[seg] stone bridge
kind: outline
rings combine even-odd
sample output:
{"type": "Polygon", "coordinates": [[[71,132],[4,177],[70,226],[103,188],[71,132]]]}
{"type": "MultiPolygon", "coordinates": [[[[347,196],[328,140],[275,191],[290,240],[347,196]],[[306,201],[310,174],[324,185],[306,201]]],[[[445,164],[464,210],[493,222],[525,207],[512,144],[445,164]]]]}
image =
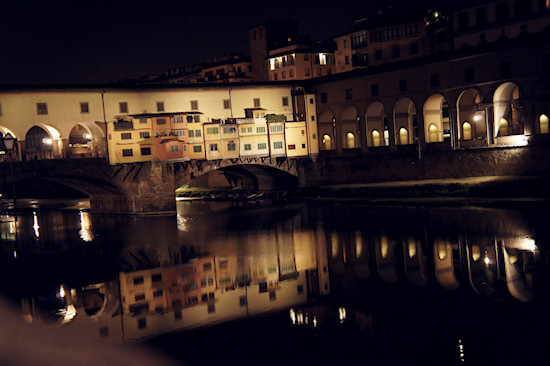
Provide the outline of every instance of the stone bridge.
{"type": "Polygon", "coordinates": [[[13,162],[13,178],[8,163],[0,164],[0,191],[7,197],[11,197],[11,182],[15,182],[17,198],[43,198],[48,196],[47,188],[55,184],[67,187],[89,197],[91,208],[94,213],[134,213],[138,214],[168,212],[175,212],[175,189],[215,170],[222,172],[231,186],[256,191],[269,191],[294,189],[305,184],[303,169],[304,162],[312,163],[310,159],[264,158],[248,158],[227,160],[205,161],[167,162],[160,161],[109,166],[104,159],[73,159],[39,160],[20,162],[13,162]]]}
{"type": "MultiPolygon", "coordinates": [[[[230,185],[259,191],[288,190],[322,184],[339,184],[483,176],[534,175],[550,176],[550,141],[542,141],[521,147],[500,147],[438,151],[391,151],[365,155],[358,150],[344,155],[321,155],[317,159],[255,158],[208,161],[171,162],[163,161],[110,166],[102,159],[39,160],[13,163],[14,179],[18,198],[24,197],[21,192],[25,186],[28,192],[38,191],[47,186],[46,182],[58,184],[79,191],[89,197],[92,211],[96,213],[128,213],[141,214],[167,212],[175,212],[175,189],[216,171],[224,175],[230,185]]],[[[8,162],[0,165],[0,192],[10,197],[12,180],[8,162]]]]}

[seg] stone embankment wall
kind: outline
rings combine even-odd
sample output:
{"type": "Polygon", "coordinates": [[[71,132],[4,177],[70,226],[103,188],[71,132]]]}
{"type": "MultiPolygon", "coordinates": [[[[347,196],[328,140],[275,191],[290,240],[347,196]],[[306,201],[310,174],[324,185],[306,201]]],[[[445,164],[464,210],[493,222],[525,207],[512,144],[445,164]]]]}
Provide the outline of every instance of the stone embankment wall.
{"type": "Polygon", "coordinates": [[[325,157],[321,156],[311,163],[304,167],[305,178],[301,186],[310,186],[320,184],[337,184],[394,181],[488,176],[533,175],[550,175],[550,145],[534,145],[527,147],[500,147],[445,151],[422,151],[420,158],[417,151],[362,155],[354,155],[334,157],[325,157]]]}

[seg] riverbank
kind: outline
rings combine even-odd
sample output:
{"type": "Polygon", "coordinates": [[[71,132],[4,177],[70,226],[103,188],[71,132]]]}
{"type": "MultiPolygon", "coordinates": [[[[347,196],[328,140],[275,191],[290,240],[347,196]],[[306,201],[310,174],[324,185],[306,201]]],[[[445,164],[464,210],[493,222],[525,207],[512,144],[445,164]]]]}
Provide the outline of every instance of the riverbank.
{"type": "Polygon", "coordinates": [[[475,177],[383,182],[373,183],[327,185],[311,187],[300,190],[294,197],[308,199],[358,199],[379,204],[446,204],[469,205],[473,204],[490,205],[532,205],[550,201],[549,176],[487,176],[483,177],[475,177]]]}

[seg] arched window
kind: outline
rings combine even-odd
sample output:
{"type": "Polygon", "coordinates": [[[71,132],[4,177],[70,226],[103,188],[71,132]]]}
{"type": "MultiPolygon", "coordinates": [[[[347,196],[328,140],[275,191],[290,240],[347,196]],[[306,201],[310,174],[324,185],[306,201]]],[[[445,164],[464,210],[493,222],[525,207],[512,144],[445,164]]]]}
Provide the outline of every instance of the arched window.
{"type": "Polygon", "coordinates": [[[405,145],[409,143],[409,137],[408,132],[406,128],[401,128],[399,131],[399,144],[401,145],[405,145]]]}
{"type": "Polygon", "coordinates": [[[348,132],[346,135],[346,145],[348,149],[352,149],[355,148],[355,137],[353,133],[352,132],[348,132]]]}
{"type": "Polygon", "coordinates": [[[380,134],[377,130],[373,130],[371,134],[372,135],[372,139],[373,147],[377,147],[381,145],[380,140],[380,134]]]}
{"type": "Polygon", "coordinates": [[[471,140],[472,138],[472,128],[470,123],[468,122],[464,122],[463,125],[463,140],[471,140]]]}
{"type": "Polygon", "coordinates": [[[324,134],[322,140],[322,144],[323,150],[332,150],[332,141],[331,137],[327,134],[324,134]]]}
{"type": "Polygon", "coordinates": [[[501,118],[499,121],[499,136],[508,136],[509,134],[509,127],[508,122],[505,118],[501,118]]]}
{"type": "Polygon", "coordinates": [[[547,115],[543,114],[542,114],[539,119],[540,129],[540,133],[543,134],[549,133],[549,118],[547,115]]]}
{"type": "Polygon", "coordinates": [[[427,141],[431,143],[434,142],[438,142],[438,129],[436,125],[435,124],[431,124],[429,127],[429,141],[427,141]]]}

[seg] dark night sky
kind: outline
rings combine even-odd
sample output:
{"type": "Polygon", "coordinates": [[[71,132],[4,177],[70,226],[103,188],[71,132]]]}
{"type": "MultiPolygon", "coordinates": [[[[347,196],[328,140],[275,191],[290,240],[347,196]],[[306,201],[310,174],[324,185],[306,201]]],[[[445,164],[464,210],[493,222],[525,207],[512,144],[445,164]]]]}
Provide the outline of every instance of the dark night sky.
{"type": "Polygon", "coordinates": [[[224,1],[204,0],[195,2],[176,0],[159,0],[143,2],[123,0],[70,1],[62,0],[1,0],[0,5],[0,84],[23,84],[108,82],[160,73],[166,68],[188,65],[199,62],[213,62],[215,55],[222,56],[235,52],[248,52],[247,28],[269,19],[292,19],[299,22],[301,34],[309,35],[315,40],[328,38],[350,29],[353,22],[389,5],[400,6],[424,5],[442,2],[446,0],[372,0],[356,1],[342,0],[294,0],[254,1],[246,0],[224,1]]]}

